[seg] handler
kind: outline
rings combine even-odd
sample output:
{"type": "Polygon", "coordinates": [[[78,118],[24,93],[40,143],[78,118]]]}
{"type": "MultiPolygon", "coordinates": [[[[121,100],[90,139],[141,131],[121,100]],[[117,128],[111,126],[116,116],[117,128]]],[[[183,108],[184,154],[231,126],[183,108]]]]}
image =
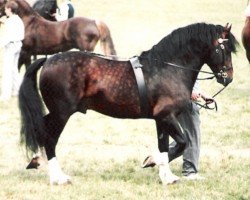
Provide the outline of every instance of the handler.
{"type": "MultiPolygon", "coordinates": [[[[199,168],[200,146],[201,135],[200,130],[200,123],[201,125],[200,117],[199,108],[195,102],[199,100],[201,98],[207,102],[208,103],[212,103],[214,99],[206,97],[205,95],[201,93],[198,82],[196,81],[192,91],[191,98],[190,102],[188,104],[183,111],[178,117],[178,120],[180,124],[187,139],[187,143],[185,149],[183,153],[183,168],[182,173],[185,179],[190,180],[201,180],[205,178],[201,176],[198,173],[199,168]]],[[[175,141],[170,144],[169,149],[173,148],[176,144],[176,142],[175,141]]]]}
{"type": "Polygon", "coordinates": [[[55,17],[56,17],[57,21],[63,21],[68,19],[74,17],[74,8],[72,2],[69,0],[64,0],[64,1],[59,7],[57,10],[55,17]]]}

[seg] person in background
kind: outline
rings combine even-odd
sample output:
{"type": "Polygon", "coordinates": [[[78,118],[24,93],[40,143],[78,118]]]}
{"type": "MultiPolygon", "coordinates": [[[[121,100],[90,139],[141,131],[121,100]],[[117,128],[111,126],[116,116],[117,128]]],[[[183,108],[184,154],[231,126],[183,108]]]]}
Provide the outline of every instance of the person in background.
{"type": "Polygon", "coordinates": [[[43,1],[39,0],[36,0],[32,5],[31,3],[33,10],[35,10],[40,15],[44,18],[51,21],[57,21],[55,17],[56,12],[58,8],[57,1],[58,0],[47,0],[43,1]]]}
{"type": "Polygon", "coordinates": [[[22,45],[22,41],[24,38],[25,29],[24,24],[20,17],[16,14],[18,9],[18,5],[13,1],[8,1],[5,6],[5,11],[7,18],[4,22],[1,18],[1,23],[3,23],[5,27],[5,31],[4,36],[0,38],[0,47],[4,49],[3,66],[2,73],[1,94],[0,99],[3,101],[9,100],[13,96],[19,95],[18,93],[22,78],[18,71],[18,61],[22,45]]]}
{"type": "MultiPolygon", "coordinates": [[[[195,102],[202,98],[203,99],[208,103],[212,103],[214,99],[208,98],[203,94],[201,92],[199,89],[199,85],[197,81],[196,81],[192,91],[191,97],[191,101],[189,103],[185,108],[182,113],[178,116],[178,120],[180,124],[187,139],[187,143],[184,151],[182,155],[183,157],[183,162],[182,173],[185,179],[190,180],[201,180],[205,178],[201,176],[198,173],[199,167],[200,145],[200,137],[201,139],[200,126],[201,122],[200,119],[199,108],[197,104],[195,102]]],[[[176,142],[175,141],[170,144],[169,149],[173,148],[176,144],[176,142]]]]}
{"type": "Polygon", "coordinates": [[[71,1],[69,0],[64,0],[57,10],[55,17],[56,17],[57,21],[63,21],[68,19],[74,17],[74,8],[71,1]]]}

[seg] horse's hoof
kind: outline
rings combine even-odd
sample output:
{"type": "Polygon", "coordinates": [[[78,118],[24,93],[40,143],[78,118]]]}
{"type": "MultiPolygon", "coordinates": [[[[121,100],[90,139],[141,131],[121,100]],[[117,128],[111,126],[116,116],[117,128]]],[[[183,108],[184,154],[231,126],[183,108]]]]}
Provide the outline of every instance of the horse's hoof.
{"type": "Polygon", "coordinates": [[[36,157],[35,155],[27,166],[26,169],[36,169],[41,168],[41,167],[46,165],[47,161],[47,160],[48,159],[43,156],[36,155],[36,157]]]}
{"type": "Polygon", "coordinates": [[[180,183],[180,178],[179,177],[174,175],[174,177],[172,177],[172,180],[167,179],[169,180],[161,180],[162,184],[165,185],[173,185],[179,183],[180,183]]]}
{"type": "Polygon", "coordinates": [[[142,168],[153,167],[156,165],[155,160],[154,162],[153,156],[150,156],[146,157],[146,158],[143,162],[141,166],[142,168]]]}
{"type": "Polygon", "coordinates": [[[167,183],[167,185],[172,185],[180,183],[180,179],[175,179],[177,180],[173,180],[172,182],[167,183]]]}
{"type": "Polygon", "coordinates": [[[68,180],[61,185],[72,185],[72,181],[70,180],[68,180]]]}
{"type": "Polygon", "coordinates": [[[70,176],[63,174],[62,173],[60,177],[53,177],[51,178],[50,183],[52,185],[71,185],[72,183],[70,176]]]}
{"type": "Polygon", "coordinates": [[[49,184],[51,185],[64,185],[62,186],[72,185],[72,181],[68,179],[69,180],[63,181],[54,181],[49,184]]]}
{"type": "Polygon", "coordinates": [[[32,159],[28,165],[27,165],[26,169],[38,169],[38,168],[40,165],[39,161],[40,157],[38,156],[37,156],[33,158],[32,159]]]}

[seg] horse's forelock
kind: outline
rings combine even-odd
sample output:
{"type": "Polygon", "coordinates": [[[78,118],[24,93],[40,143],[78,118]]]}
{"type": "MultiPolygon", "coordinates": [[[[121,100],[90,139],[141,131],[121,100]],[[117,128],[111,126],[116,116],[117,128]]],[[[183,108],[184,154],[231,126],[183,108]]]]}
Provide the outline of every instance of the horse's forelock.
{"type": "MultiPolygon", "coordinates": [[[[229,45],[227,45],[229,49],[227,49],[231,52],[236,53],[237,49],[237,48],[239,45],[239,43],[235,37],[230,31],[229,34],[227,37],[228,41],[227,40],[228,44],[229,45]]],[[[213,38],[215,39],[219,39],[217,38],[221,37],[222,33],[223,33],[225,28],[224,27],[220,25],[217,25],[215,26],[216,28],[217,37],[213,38]]]]}

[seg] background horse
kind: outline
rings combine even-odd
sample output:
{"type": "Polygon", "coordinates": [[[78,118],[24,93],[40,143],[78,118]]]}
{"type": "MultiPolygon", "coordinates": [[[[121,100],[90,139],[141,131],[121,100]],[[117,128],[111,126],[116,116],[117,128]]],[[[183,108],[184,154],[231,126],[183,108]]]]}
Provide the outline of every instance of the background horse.
{"type": "Polygon", "coordinates": [[[246,17],[245,24],[242,30],[242,42],[246,52],[246,56],[249,62],[250,62],[250,9],[250,5],[248,11],[249,13],[246,13],[247,16],[246,17]]]}
{"type": "Polygon", "coordinates": [[[146,85],[147,95],[146,99],[149,105],[148,116],[143,116],[144,111],[141,106],[137,83],[130,61],[124,61],[112,60],[89,53],[83,52],[67,52],[55,55],[46,61],[46,58],[37,60],[26,72],[19,94],[19,103],[22,121],[21,137],[27,148],[34,152],[40,147],[44,147],[49,161],[50,184],[62,184],[70,181],[69,177],[63,173],[56,158],[55,150],[59,137],[71,115],[77,112],[86,113],[87,109],[91,109],[106,115],[118,118],[129,118],[133,119],[146,118],[155,120],[157,130],[158,146],[160,153],[151,158],[151,163],[146,163],[145,167],[159,164],[159,174],[163,183],[173,183],[179,179],[173,174],[169,168],[168,162],[177,157],[185,149],[186,139],[176,118],[183,108],[189,102],[192,89],[200,69],[206,63],[211,69],[218,82],[226,86],[233,80],[233,70],[231,58],[231,53],[236,51],[237,41],[230,31],[232,26],[224,26],[200,23],[177,29],[163,39],[149,50],[142,53],[138,58],[143,67],[143,72],[146,85]],[[41,101],[36,84],[36,74],[43,64],[40,76],[40,90],[42,97],[41,101]],[[169,134],[177,143],[176,148],[169,152],[169,134]],[[45,115],[42,108],[42,99],[50,112],[45,115]],[[168,63],[173,63],[180,67],[176,67],[168,63]]]}
{"type": "Polygon", "coordinates": [[[37,0],[32,7],[33,9],[43,17],[48,20],[53,21],[57,21],[55,17],[56,10],[58,7],[57,1],[55,0],[37,0]]]}
{"type": "MultiPolygon", "coordinates": [[[[47,55],[65,51],[75,48],[82,50],[93,51],[99,39],[104,55],[116,55],[116,53],[110,31],[108,27],[104,22],[90,19],[82,17],[77,17],[67,20],[60,22],[52,22],[45,19],[32,9],[28,3],[24,0],[9,0],[18,3],[18,14],[23,21],[25,26],[25,37],[23,41],[22,49],[20,55],[18,67],[20,68],[22,64],[26,64],[26,68],[31,62],[31,55],[47,55]]],[[[4,15],[4,7],[6,3],[6,0],[0,0],[0,17],[4,15]]]]}

